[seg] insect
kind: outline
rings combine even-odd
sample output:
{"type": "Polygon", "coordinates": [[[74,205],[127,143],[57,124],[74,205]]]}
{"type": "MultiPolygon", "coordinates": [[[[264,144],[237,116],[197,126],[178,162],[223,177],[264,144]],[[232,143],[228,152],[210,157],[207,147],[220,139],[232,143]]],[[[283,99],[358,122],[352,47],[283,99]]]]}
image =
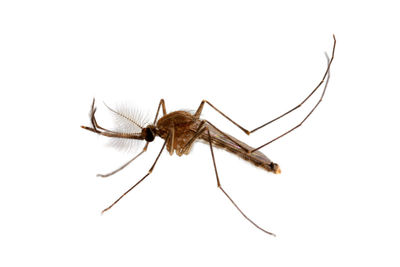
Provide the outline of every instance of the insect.
{"type": "Polygon", "coordinates": [[[256,166],[273,173],[278,174],[281,172],[279,165],[273,162],[259,150],[300,127],[307,120],[323,99],[330,77],[330,67],[334,58],[336,43],[335,35],[333,37],[334,42],[330,59],[326,54],[328,62],[326,70],[320,82],[302,102],[290,110],[250,131],[241,126],[217,108],[207,100],[203,100],[196,111],[192,113],[184,111],[176,111],[167,113],[165,102],[162,98],[158,106],[155,118],[153,123],[143,126],[128,115],[107,107],[116,116],[135,127],[139,131],[125,132],[120,132],[104,128],[98,124],[95,116],[96,110],[94,98],[91,106],[90,117],[92,127],[82,126],[82,128],[104,136],[126,140],[142,140],[146,142],[141,152],[119,168],[114,171],[107,174],[99,174],[100,177],[108,177],[122,170],[140,156],[147,150],[149,144],[158,136],[165,140],[159,153],[147,174],[143,177],[110,205],[101,212],[103,213],[111,208],[133,189],[151,174],[157,163],[164,149],[166,149],[172,156],[174,152],[179,156],[188,155],[193,144],[198,141],[206,142],[209,146],[216,177],[218,187],[237,209],[249,222],[262,231],[271,235],[275,235],[261,227],[251,220],[238,206],[223,188],[219,179],[216,162],[214,154],[214,147],[220,148],[234,154],[256,166]],[[300,107],[326,82],[319,100],[311,110],[299,124],[275,138],[257,148],[253,148],[243,142],[224,132],[207,120],[199,118],[203,109],[206,104],[243,131],[245,134],[249,135],[287,115],[300,107]],[[160,109],[162,111],[162,115],[159,119],[160,109]]]}

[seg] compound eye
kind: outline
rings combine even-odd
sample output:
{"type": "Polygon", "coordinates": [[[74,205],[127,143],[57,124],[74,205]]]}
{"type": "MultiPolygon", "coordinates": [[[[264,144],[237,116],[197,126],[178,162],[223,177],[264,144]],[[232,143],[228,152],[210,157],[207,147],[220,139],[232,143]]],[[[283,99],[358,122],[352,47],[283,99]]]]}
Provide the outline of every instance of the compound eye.
{"type": "Polygon", "coordinates": [[[145,139],[148,142],[152,142],[155,138],[153,131],[149,128],[146,128],[145,131],[146,132],[145,139]]]}

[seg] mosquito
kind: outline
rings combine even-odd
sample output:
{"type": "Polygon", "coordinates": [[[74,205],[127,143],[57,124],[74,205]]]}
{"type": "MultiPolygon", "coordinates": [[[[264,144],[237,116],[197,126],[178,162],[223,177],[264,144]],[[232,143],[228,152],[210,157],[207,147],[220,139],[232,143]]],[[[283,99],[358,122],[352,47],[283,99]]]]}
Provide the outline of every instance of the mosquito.
{"type": "Polygon", "coordinates": [[[303,101],[288,111],[273,119],[250,131],[240,125],[233,120],[208,101],[203,100],[194,114],[186,111],[176,111],[167,113],[166,107],[164,99],[160,100],[155,117],[154,122],[144,126],[130,116],[106,106],[113,114],[138,129],[138,131],[126,132],[120,132],[104,128],[98,124],[95,116],[96,110],[95,99],[93,99],[90,112],[90,118],[92,127],[82,126],[82,128],[104,136],[126,140],[144,140],[146,143],[141,152],[136,155],[131,159],[119,168],[107,174],[97,174],[101,177],[108,177],[122,170],[140,156],[147,150],[149,143],[153,141],[157,136],[163,138],[164,142],[154,162],[146,175],[124,193],[109,206],[102,211],[103,213],[110,209],[139,184],[151,174],[165,148],[172,156],[174,152],[179,156],[185,155],[189,154],[194,143],[198,141],[206,142],[209,146],[217,183],[218,187],[222,192],[242,215],[252,224],[257,228],[270,235],[275,235],[261,227],[248,217],[238,206],[230,196],[223,188],[220,182],[214,152],[214,147],[223,149],[238,156],[254,165],[272,173],[279,174],[281,171],[279,165],[273,162],[259,150],[293,131],[298,128],[307,120],[323,99],[330,77],[330,69],[334,56],[336,44],[336,39],[333,34],[333,46],[330,59],[326,52],[327,62],[327,67],[320,82],[307,96],[303,101]],[[274,122],[299,108],[325,83],[321,95],[318,101],[300,123],[273,139],[255,148],[250,146],[221,130],[207,120],[199,118],[206,103],[209,106],[244,132],[249,135],[274,122]],[[162,115],[159,119],[160,109],[162,111],[162,115]]]}

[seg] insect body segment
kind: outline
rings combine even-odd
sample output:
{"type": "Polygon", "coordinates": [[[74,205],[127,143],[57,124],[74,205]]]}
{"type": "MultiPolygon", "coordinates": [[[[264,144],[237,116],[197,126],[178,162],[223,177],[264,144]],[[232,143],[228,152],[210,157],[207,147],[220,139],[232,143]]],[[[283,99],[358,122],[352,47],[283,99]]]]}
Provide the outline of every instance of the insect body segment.
{"type": "Polygon", "coordinates": [[[260,151],[256,151],[251,153],[247,152],[254,149],[243,142],[225,133],[221,134],[213,125],[204,120],[200,120],[190,113],[185,111],[176,111],[168,114],[159,119],[157,123],[158,134],[165,139],[166,135],[171,132],[171,137],[166,147],[167,151],[172,155],[174,151],[179,156],[189,153],[191,147],[196,139],[200,139],[208,144],[209,140],[208,133],[210,134],[212,143],[214,146],[235,154],[241,158],[252,163],[256,166],[277,174],[281,172],[278,164],[274,163],[260,151]]]}
{"type": "Polygon", "coordinates": [[[197,119],[191,114],[185,111],[176,111],[167,114],[162,117],[158,121],[156,125],[158,134],[161,138],[165,139],[168,133],[171,132],[171,136],[170,140],[167,144],[166,150],[170,152],[171,156],[175,150],[178,156],[189,153],[190,149],[191,148],[186,146],[189,142],[195,135],[198,130],[201,121],[197,119]]]}
{"type": "MultiPolygon", "coordinates": [[[[212,142],[214,146],[221,148],[228,151],[253,164],[258,167],[260,167],[268,171],[276,174],[280,174],[281,172],[280,168],[278,164],[274,163],[265,155],[259,151],[255,151],[250,153],[243,150],[246,149],[247,151],[251,151],[255,148],[253,148],[241,141],[227,134],[221,135],[213,126],[209,125],[208,128],[210,132],[212,142]],[[225,137],[229,137],[229,139],[225,137]]],[[[201,138],[206,141],[208,136],[204,135],[201,138]]]]}

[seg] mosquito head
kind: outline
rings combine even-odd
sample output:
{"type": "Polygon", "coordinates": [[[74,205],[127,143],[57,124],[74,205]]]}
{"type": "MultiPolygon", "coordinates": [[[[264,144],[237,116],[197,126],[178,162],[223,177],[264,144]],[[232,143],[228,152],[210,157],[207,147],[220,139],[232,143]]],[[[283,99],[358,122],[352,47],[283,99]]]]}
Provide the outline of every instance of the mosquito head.
{"type": "Polygon", "coordinates": [[[142,136],[144,136],[144,139],[148,142],[152,142],[155,138],[155,127],[152,125],[150,125],[142,129],[142,136]]]}

